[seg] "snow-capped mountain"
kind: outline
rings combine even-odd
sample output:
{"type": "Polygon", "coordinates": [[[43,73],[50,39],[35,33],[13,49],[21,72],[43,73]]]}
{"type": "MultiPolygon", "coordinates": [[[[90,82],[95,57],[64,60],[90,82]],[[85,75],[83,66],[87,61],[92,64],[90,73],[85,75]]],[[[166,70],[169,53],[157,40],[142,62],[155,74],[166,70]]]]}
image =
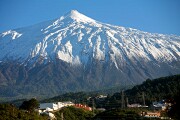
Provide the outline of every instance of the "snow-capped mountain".
{"type": "Polygon", "coordinates": [[[83,89],[94,89],[117,85],[124,85],[134,83],[139,83],[148,78],[154,78],[167,75],[180,73],[180,36],[157,34],[145,32],[135,29],[116,26],[99,22],[84,15],[73,9],[72,11],[57,19],[41,23],[31,26],[7,31],[0,34],[0,58],[1,64],[0,75],[1,81],[0,85],[4,86],[24,84],[28,81],[33,80],[40,84],[45,79],[52,79],[57,82],[64,81],[65,84],[57,85],[61,90],[65,88],[68,90],[73,90],[77,88],[73,87],[67,87],[81,80],[76,87],[79,86],[83,89]],[[3,67],[9,63],[13,64],[17,63],[16,68],[22,68],[24,72],[20,69],[15,77],[11,77],[9,73],[13,67],[3,67]],[[38,71],[46,70],[45,74],[49,74],[47,78],[39,77],[38,71]],[[61,61],[60,66],[57,65],[57,61],[61,61]],[[37,75],[32,74],[34,70],[37,75]],[[86,88],[81,86],[86,85],[86,88]],[[75,74],[73,70],[77,71],[75,74]],[[55,66],[51,65],[55,63],[55,66]],[[48,66],[47,68],[43,66],[48,66]],[[55,68],[59,69],[55,70],[55,68]]]}

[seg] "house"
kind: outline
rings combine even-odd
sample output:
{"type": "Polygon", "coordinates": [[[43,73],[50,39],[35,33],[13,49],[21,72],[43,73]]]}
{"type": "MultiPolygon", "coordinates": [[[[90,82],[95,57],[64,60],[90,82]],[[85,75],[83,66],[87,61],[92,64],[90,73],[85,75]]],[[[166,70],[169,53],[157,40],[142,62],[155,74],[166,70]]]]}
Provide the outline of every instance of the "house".
{"type": "Polygon", "coordinates": [[[147,112],[145,116],[144,117],[159,118],[160,116],[160,112],[147,112]]]}
{"type": "Polygon", "coordinates": [[[141,116],[148,118],[160,118],[160,112],[142,112],[141,116]]]}
{"type": "Polygon", "coordinates": [[[69,101],[67,102],[63,102],[49,103],[40,103],[40,105],[39,110],[44,111],[54,111],[59,109],[63,107],[69,106],[73,106],[75,104],[69,101]]]}
{"type": "Polygon", "coordinates": [[[105,95],[101,95],[97,96],[97,98],[107,98],[107,96],[105,95]]]}
{"type": "Polygon", "coordinates": [[[64,103],[62,102],[58,102],[56,103],[59,109],[63,107],[64,107],[64,103]]]}
{"type": "Polygon", "coordinates": [[[41,110],[44,111],[42,110],[48,111],[52,111],[57,110],[63,107],[72,106],[75,104],[69,101],[66,102],[62,102],[50,103],[40,103],[39,111],[40,110],[41,110]]]}
{"type": "Polygon", "coordinates": [[[92,108],[86,105],[79,104],[75,104],[74,107],[79,108],[86,109],[84,110],[92,111],[92,108]]]}
{"type": "Polygon", "coordinates": [[[40,110],[55,110],[59,109],[58,105],[55,103],[41,103],[39,109],[40,110]]]}
{"type": "Polygon", "coordinates": [[[140,106],[142,105],[135,103],[137,104],[128,104],[127,107],[132,108],[142,107],[140,106]]]}
{"type": "Polygon", "coordinates": [[[49,116],[49,119],[55,119],[55,117],[53,113],[51,113],[51,112],[61,109],[63,107],[72,106],[75,104],[69,101],[66,102],[62,102],[50,103],[40,103],[39,111],[38,109],[39,114],[45,114],[49,116]]]}
{"type": "Polygon", "coordinates": [[[164,110],[162,111],[166,110],[167,106],[168,108],[168,104],[162,101],[158,101],[160,102],[153,102],[152,104],[152,108],[158,110],[164,110]]]}
{"type": "Polygon", "coordinates": [[[73,106],[75,104],[70,101],[66,101],[68,102],[62,102],[64,106],[73,106]]]}

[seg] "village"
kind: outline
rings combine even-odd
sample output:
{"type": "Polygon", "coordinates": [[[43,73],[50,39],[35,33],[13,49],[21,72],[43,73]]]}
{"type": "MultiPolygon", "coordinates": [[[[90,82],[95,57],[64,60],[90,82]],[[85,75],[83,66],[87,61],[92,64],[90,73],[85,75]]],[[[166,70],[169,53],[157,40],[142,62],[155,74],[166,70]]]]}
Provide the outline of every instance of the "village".
{"type": "MultiPolygon", "coordinates": [[[[140,109],[142,110],[138,113],[141,117],[146,118],[154,118],[165,119],[169,120],[172,119],[168,117],[163,115],[163,113],[170,109],[172,105],[172,103],[167,101],[168,100],[155,101],[149,106],[145,105],[145,102],[144,105],[138,104],[140,103],[135,103],[131,104],[127,103],[123,99],[121,102],[121,109],[130,109],[137,110],[135,109],[140,109]]],[[[53,120],[56,119],[54,113],[60,110],[65,107],[69,107],[71,106],[76,108],[85,109],[83,110],[94,112],[94,110],[103,112],[107,110],[104,108],[97,108],[92,104],[94,106],[90,107],[86,104],[76,103],[71,102],[73,101],[63,101],[65,102],[60,101],[58,102],[40,103],[40,105],[38,111],[40,115],[45,114],[49,116],[49,119],[53,120]]],[[[97,101],[102,101],[108,97],[104,95],[99,95],[94,98],[93,99],[97,101]]],[[[88,100],[90,100],[93,98],[89,97],[88,100]]],[[[63,120],[63,113],[61,116],[63,120]]],[[[111,109],[113,109],[112,107],[111,109]]]]}

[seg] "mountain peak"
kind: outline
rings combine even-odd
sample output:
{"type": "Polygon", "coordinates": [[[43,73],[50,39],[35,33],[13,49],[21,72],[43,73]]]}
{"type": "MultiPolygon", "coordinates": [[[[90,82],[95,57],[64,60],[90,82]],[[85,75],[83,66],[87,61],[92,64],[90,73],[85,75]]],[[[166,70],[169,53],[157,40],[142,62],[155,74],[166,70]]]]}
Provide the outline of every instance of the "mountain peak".
{"type": "Polygon", "coordinates": [[[80,13],[76,10],[70,10],[72,11],[68,12],[70,15],[74,16],[78,15],[81,15],[81,13],[80,13]]]}
{"type": "Polygon", "coordinates": [[[61,18],[65,19],[69,19],[69,18],[74,20],[78,22],[94,22],[96,21],[80,13],[76,10],[72,10],[66,14],[61,18]]]}

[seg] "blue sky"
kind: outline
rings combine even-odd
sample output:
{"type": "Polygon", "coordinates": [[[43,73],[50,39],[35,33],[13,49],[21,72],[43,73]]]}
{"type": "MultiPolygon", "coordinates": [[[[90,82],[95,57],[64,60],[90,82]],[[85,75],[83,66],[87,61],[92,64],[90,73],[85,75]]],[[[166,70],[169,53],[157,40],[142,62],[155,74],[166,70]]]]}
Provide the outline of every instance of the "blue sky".
{"type": "Polygon", "coordinates": [[[40,22],[57,18],[68,12],[73,9],[75,9],[84,14],[96,20],[106,23],[127,27],[135,28],[143,31],[155,33],[172,34],[180,35],[180,0],[0,0],[0,32],[6,31],[6,30],[18,28],[35,24],[40,22]]]}

